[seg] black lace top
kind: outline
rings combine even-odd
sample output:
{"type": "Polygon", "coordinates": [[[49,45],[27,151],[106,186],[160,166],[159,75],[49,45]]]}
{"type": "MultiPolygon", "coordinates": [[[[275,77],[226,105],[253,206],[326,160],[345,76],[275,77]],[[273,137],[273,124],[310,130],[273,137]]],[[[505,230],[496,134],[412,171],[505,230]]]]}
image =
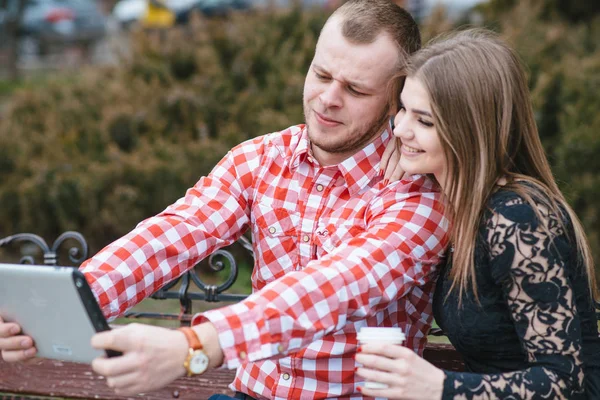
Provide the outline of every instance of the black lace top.
{"type": "Polygon", "coordinates": [[[594,304],[589,295],[588,284],[582,266],[578,263],[576,247],[569,239],[574,233],[569,222],[563,232],[556,216],[539,203],[538,208],[550,235],[543,230],[533,208],[514,192],[502,189],[493,195],[483,219],[475,252],[476,274],[480,304],[475,301],[473,292],[464,294],[462,308],[458,309],[458,296],[456,290],[445,300],[451,284],[448,275],[449,266],[443,269],[434,295],[434,316],[457,350],[462,354],[468,372],[461,373],[445,371],[443,399],[600,399],[600,341],[594,304]]]}

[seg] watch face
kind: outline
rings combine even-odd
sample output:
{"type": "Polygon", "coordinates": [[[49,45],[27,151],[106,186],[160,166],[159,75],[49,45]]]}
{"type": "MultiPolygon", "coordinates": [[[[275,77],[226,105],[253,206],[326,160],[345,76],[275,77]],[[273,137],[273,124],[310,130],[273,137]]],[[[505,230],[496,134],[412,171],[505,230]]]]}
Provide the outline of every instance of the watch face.
{"type": "Polygon", "coordinates": [[[189,367],[190,371],[194,374],[200,374],[207,370],[209,360],[206,354],[201,350],[196,350],[193,354],[191,358],[189,363],[189,367]]]}

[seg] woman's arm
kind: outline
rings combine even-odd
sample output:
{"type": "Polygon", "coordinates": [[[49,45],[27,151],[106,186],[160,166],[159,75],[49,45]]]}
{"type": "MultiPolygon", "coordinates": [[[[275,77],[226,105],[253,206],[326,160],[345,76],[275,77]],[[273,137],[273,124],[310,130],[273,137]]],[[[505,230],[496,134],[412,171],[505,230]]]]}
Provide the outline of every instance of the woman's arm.
{"type": "Polygon", "coordinates": [[[571,245],[557,215],[552,214],[546,206],[537,205],[538,216],[532,206],[517,198],[510,204],[500,209],[488,223],[487,238],[491,253],[491,272],[496,283],[501,286],[530,368],[509,373],[483,375],[468,373],[446,372],[443,398],[454,398],[481,399],[490,397],[524,399],[574,398],[582,394],[584,377],[580,355],[581,347],[580,323],[575,304],[575,297],[568,275],[568,268],[575,268],[576,260],[570,259],[571,245]]]}

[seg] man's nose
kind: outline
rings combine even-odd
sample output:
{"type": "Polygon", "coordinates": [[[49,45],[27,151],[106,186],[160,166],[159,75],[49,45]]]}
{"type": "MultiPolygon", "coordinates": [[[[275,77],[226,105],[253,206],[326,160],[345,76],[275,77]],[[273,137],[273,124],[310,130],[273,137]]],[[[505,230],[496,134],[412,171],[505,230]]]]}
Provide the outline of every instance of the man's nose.
{"type": "Polygon", "coordinates": [[[342,103],[341,90],[343,90],[338,82],[333,81],[328,84],[327,88],[320,94],[319,98],[322,103],[326,108],[337,107],[341,107],[342,103]]]}

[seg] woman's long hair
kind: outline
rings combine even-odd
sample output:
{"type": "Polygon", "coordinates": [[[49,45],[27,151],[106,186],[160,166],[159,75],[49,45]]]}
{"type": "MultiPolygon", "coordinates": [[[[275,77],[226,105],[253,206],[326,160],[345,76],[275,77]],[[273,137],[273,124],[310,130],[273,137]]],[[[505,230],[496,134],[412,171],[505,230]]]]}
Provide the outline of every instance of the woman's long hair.
{"type": "Polygon", "coordinates": [[[418,79],[427,89],[438,134],[443,147],[448,169],[443,187],[452,213],[453,224],[451,236],[454,246],[450,276],[453,280],[452,290],[459,289],[460,299],[469,285],[478,299],[475,278],[474,251],[480,223],[490,196],[498,187],[498,180],[507,178],[507,186],[518,193],[538,211],[533,199],[539,199],[541,191],[550,210],[559,216],[563,216],[565,210],[573,224],[579,257],[585,266],[592,296],[597,297],[593,258],[582,225],[556,184],[542,146],[535,121],[524,70],[516,53],[492,33],[481,29],[470,29],[439,39],[414,55],[409,65],[408,76],[418,79]],[[531,183],[524,186],[523,181],[531,183]]]}

